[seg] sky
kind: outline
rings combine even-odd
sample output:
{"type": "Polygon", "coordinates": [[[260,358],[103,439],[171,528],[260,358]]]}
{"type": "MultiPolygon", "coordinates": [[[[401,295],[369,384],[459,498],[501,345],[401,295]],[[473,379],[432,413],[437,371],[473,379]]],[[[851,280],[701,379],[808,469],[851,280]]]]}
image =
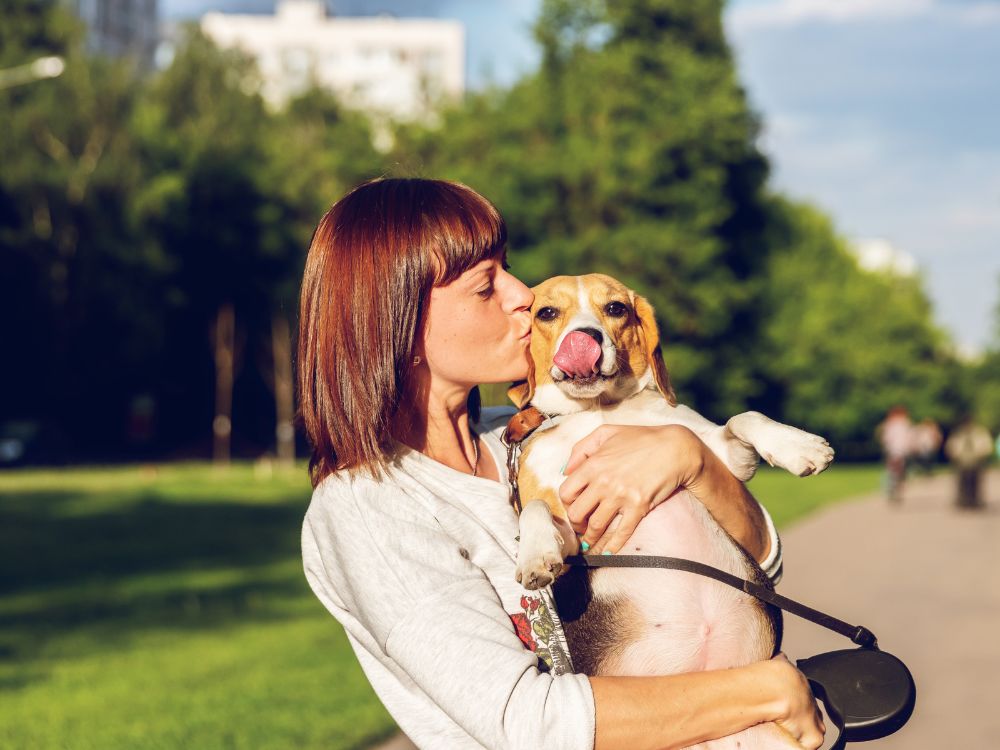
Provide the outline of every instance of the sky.
{"type": "MultiPolygon", "coordinates": [[[[725,14],[726,29],[752,106],[765,123],[761,144],[772,163],[772,187],[794,198],[814,203],[831,215],[839,232],[850,239],[883,239],[915,260],[935,308],[935,320],[950,333],[962,351],[973,353],[998,342],[995,311],[1000,295],[1000,0],[731,0],[725,14]]],[[[339,16],[387,12],[400,16],[456,18],[466,25],[468,85],[508,84],[536,66],[538,57],[529,30],[541,0],[332,0],[331,7],[339,16]]],[[[273,0],[159,0],[164,18],[194,17],[207,10],[267,13],[273,8],[273,0]]]]}

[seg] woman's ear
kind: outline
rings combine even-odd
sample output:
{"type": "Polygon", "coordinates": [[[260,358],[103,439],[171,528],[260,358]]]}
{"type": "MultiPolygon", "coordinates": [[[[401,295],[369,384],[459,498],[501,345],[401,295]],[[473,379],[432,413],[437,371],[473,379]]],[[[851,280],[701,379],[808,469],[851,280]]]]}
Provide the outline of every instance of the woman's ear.
{"type": "Polygon", "coordinates": [[[529,368],[527,379],[523,381],[516,382],[508,389],[507,394],[510,400],[520,409],[525,408],[531,401],[534,395],[535,389],[535,371],[533,359],[528,352],[527,356],[529,368]]]}
{"type": "Polygon", "coordinates": [[[658,389],[671,406],[677,406],[677,401],[660,349],[659,333],[653,309],[646,299],[636,294],[634,300],[634,309],[640,324],[641,342],[646,354],[647,363],[651,370],[658,389]]]}

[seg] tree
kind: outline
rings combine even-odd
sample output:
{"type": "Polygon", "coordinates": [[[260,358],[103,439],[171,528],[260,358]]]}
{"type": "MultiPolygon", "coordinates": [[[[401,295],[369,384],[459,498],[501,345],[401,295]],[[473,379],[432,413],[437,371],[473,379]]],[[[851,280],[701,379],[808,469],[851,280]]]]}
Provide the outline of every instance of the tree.
{"type": "Polygon", "coordinates": [[[843,458],[875,455],[874,428],[893,405],[904,404],[917,419],[927,417],[947,423],[954,419],[962,401],[961,366],[951,352],[945,335],[932,323],[931,308],[920,279],[863,271],[824,215],[810,207],[775,198],[768,242],[773,248],[765,281],[767,317],[758,353],[767,388],[758,405],[766,412],[831,438],[843,458]]]}
{"type": "Polygon", "coordinates": [[[4,416],[38,421],[47,434],[51,458],[60,458],[57,443],[85,450],[105,445],[121,430],[125,419],[120,393],[127,392],[130,373],[149,353],[143,308],[146,289],[142,279],[133,278],[137,232],[127,207],[140,178],[134,141],[126,125],[134,100],[134,73],[125,65],[84,55],[81,31],[70,15],[54,3],[16,2],[6,8],[0,36],[0,65],[18,65],[45,54],[61,54],[67,62],[62,77],[0,91],[0,119],[5,124],[0,146],[0,316],[5,322],[5,349],[16,366],[3,368],[0,387],[5,395],[4,416]],[[71,425],[66,415],[77,415],[71,425]]]}
{"type": "Polygon", "coordinates": [[[976,419],[989,429],[995,437],[1000,433],[1000,300],[998,300],[994,315],[994,331],[993,340],[979,361],[969,366],[968,386],[970,410],[976,419]]]}
{"type": "Polygon", "coordinates": [[[286,466],[294,456],[292,353],[291,321],[295,319],[296,299],[306,249],[319,218],[332,203],[354,185],[379,174],[380,157],[373,148],[371,125],[363,115],[344,108],[329,91],[312,88],[293,100],[284,111],[277,114],[272,136],[267,141],[268,155],[265,179],[273,191],[274,215],[269,223],[272,236],[270,243],[273,252],[281,253],[283,248],[296,259],[281,276],[272,277],[270,289],[271,331],[270,366],[262,363],[262,372],[272,373],[265,379],[274,395],[276,410],[275,433],[279,458],[286,466]]]}
{"type": "Polygon", "coordinates": [[[265,415],[257,405],[273,399],[275,419],[270,429],[286,462],[292,451],[291,345],[289,321],[310,236],[323,211],[355,182],[377,173],[377,159],[366,120],[341,108],[331,94],[309,90],[280,113],[267,109],[259,94],[259,75],[253,62],[238,52],[220,50],[194,29],[170,67],[155,80],[136,120],[152,178],[140,201],[147,226],[172,261],[173,269],[166,282],[172,302],[170,330],[181,336],[168,347],[180,360],[168,368],[171,383],[186,382],[186,388],[174,397],[197,401],[206,412],[211,407],[204,384],[211,364],[203,347],[204,332],[212,330],[216,386],[212,422],[218,459],[225,460],[233,415],[245,403],[245,434],[259,436],[268,433],[265,415]],[[247,360],[257,365],[244,371],[247,360]]]}
{"type": "Polygon", "coordinates": [[[410,128],[399,133],[397,159],[427,173],[461,179],[494,199],[509,222],[515,269],[532,283],[554,273],[608,272],[644,293],[654,303],[666,342],[665,357],[683,398],[716,418],[741,410],[755,387],[750,353],[759,321],[760,277],[768,252],[761,240],[767,162],[756,148],[757,121],[746,104],[722,30],[719,2],[687,3],[676,0],[630,0],[619,2],[545,2],[535,33],[543,49],[542,69],[505,92],[495,91],[472,97],[463,107],[446,113],[439,129],[410,128]]]}

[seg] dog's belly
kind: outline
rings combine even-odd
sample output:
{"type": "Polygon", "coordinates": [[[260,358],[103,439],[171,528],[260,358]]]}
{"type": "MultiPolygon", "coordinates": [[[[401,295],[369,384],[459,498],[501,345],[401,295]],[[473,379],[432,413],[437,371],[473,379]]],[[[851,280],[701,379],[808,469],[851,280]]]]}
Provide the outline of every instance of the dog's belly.
{"type": "MultiPolygon", "coordinates": [[[[707,577],[675,570],[604,568],[591,574],[590,599],[585,609],[578,606],[578,617],[563,617],[571,652],[578,669],[594,674],[615,675],[660,675],[740,666],[772,657],[780,622],[757,599],[707,577]]],[[[711,517],[702,504],[689,493],[682,491],[653,510],[642,522],[620,553],[679,557],[709,564],[738,576],[762,583],[764,576],[711,517]]],[[[560,613],[566,596],[560,597],[560,613]]]]}

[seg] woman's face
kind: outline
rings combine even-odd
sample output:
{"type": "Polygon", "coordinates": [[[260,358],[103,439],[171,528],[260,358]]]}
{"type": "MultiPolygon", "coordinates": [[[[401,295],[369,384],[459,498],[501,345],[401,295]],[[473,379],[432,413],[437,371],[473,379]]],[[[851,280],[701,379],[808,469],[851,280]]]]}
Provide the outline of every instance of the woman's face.
{"type": "Polygon", "coordinates": [[[452,282],[432,289],[427,312],[423,340],[417,347],[433,378],[467,387],[482,383],[507,382],[526,378],[528,370],[527,350],[530,336],[532,293],[524,284],[506,270],[505,256],[498,256],[473,266],[452,282]]]}

